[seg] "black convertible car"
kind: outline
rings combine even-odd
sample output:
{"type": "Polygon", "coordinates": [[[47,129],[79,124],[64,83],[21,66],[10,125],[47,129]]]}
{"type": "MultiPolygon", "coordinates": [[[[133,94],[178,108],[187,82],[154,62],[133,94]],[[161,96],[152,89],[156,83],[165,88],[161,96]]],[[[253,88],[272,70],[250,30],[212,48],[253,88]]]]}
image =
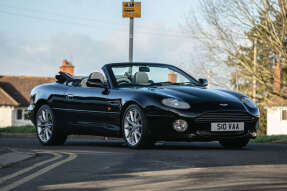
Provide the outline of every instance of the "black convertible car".
{"type": "Polygon", "coordinates": [[[250,139],[256,137],[256,132],[258,128],[259,114],[258,108],[251,99],[244,95],[229,90],[209,89],[207,80],[203,79],[196,80],[188,74],[180,69],[171,65],[152,63],[114,63],[104,65],[102,69],[104,74],[97,72],[93,72],[87,77],[73,77],[66,73],[61,72],[56,76],[57,82],[38,86],[32,90],[29,111],[30,117],[36,127],[39,141],[45,145],[63,144],[69,134],[88,134],[112,137],[123,137],[130,148],[138,148],[150,146],[159,140],[170,141],[217,141],[225,147],[239,148],[247,145],[250,139]]]}

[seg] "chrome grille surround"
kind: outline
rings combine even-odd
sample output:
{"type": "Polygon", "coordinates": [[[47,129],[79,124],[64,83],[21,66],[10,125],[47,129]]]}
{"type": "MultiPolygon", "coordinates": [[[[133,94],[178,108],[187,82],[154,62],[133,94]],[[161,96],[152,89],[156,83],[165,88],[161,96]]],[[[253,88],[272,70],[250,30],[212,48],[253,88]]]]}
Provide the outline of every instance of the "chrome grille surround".
{"type": "Polygon", "coordinates": [[[193,130],[194,133],[201,136],[216,137],[230,137],[243,136],[247,134],[254,126],[257,118],[247,113],[243,112],[233,111],[229,111],[231,112],[209,112],[201,114],[201,115],[194,119],[193,123],[193,127],[196,127],[193,130]],[[213,123],[214,122],[244,122],[244,131],[234,131],[216,132],[212,132],[211,129],[211,123],[213,123]]]}

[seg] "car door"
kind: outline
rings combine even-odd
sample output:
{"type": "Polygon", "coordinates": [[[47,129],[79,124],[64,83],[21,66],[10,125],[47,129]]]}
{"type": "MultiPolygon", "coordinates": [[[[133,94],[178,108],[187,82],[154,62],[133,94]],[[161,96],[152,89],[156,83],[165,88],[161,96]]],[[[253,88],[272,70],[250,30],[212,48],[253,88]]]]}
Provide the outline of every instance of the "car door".
{"type": "MultiPolygon", "coordinates": [[[[61,121],[63,124],[69,119],[68,110],[67,111],[69,105],[67,102],[66,94],[67,90],[72,86],[65,83],[55,83],[50,89],[50,94],[48,99],[48,103],[54,112],[55,116],[56,116],[57,120],[61,121]]],[[[42,92],[45,94],[46,94],[46,92],[42,92]]]]}
{"type": "Polygon", "coordinates": [[[99,135],[108,135],[113,136],[119,133],[120,129],[119,119],[120,115],[119,109],[114,108],[119,106],[120,100],[112,99],[107,89],[98,87],[70,87],[66,92],[66,97],[68,105],[70,112],[70,124],[78,128],[78,130],[85,134],[89,134],[91,133],[99,135]]]}

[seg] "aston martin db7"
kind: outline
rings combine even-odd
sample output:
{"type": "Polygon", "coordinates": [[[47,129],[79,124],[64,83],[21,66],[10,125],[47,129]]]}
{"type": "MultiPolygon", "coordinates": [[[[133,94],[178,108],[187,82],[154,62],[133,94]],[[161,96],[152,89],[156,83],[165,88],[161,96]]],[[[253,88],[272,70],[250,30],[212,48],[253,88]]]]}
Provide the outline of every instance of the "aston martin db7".
{"type": "Polygon", "coordinates": [[[81,134],[123,138],[130,148],[140,148],[153,145],[157,141],[217,141],[224,147],[240,148],[246,146],[251,138],[255,138],[258,127],[259,115],[259,109],[251,99],[240,93],[229,90],[207,88],[209,82],[205,79],[196,79],[182,70],[172,65],[153,63],[114,63],[104,65],[101,72],[94,72],[86,77],[73,77],[67,73],[61,72],[57,75],[55,83],[41,85],[32,89],[30,104],[28,108],[29,115],[37,130],[38,140],[44,145],[55,145],[64,143],[68,135],[75,134],[81,134]]]}

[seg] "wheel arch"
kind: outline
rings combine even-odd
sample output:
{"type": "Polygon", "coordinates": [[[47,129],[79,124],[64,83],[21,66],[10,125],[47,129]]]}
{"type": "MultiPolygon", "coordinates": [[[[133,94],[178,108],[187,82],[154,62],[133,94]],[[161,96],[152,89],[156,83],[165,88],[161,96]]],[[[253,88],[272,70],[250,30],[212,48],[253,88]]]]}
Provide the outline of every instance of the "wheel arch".
{"type": "Polygon", "coordinates": [[[35,118],[38,111],[41,106],[47,104],[48,105],[47,101],[43,99],[41,99],[37,101],[35,105],[34,112],[34,116],[33,117],[35,122],[35,118]]]}
{"type": "MultiPolygon", "coordinates": [[[[140,144],[140,146],[137,146],[138,149],[139,148],[145,148],[153,145],[154,143],[149,127],[147,119],[144,113],[146,112],[144,111],[146,107],[143,107],[146,105],[142,105],[141,102],[139,102],[132,100],[133,101],[129,101],[124,104],[121,111],[121,117],[120,119],[121,123],[120,128],[121,132],[121,136],[127,143],[129,145],[128,141],[125,136],[123,126],[123,122],[124,114],[126,110],[129,106],[134,105],[141,109],[143,114],[144,114],[142,120],[143,120],[147,123],[144,123],[142,127],[143,129],[141,133],[141,140],[136,144],[140,144]]],[[[136,148],[135,147],[131,147],[130,145],[131,148],[136,148]]]]}

